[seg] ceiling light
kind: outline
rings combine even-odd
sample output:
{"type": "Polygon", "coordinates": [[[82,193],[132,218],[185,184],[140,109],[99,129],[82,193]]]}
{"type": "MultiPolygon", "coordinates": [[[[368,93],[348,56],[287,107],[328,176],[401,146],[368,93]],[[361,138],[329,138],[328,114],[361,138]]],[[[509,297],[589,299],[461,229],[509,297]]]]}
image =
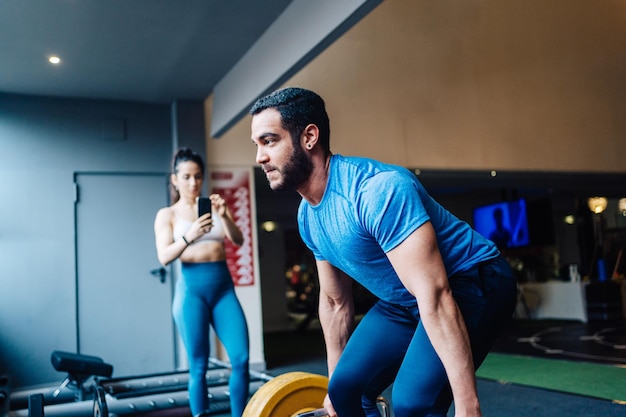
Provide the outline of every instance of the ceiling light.
{"type": "Polygon", "coordinates": [[[564,217],[564,221],[566,224],[573,225],[575,223],[575,219],[574,215],[571,215],[571,214],[564,217]]]}
{"type": "Polygon", "coordinates": [[[490,173],[491,177],[495,177],[497,176],[497,172],[494,170],[493,169],[490,173]]]}
{"type": "Polygon", "coordinates": [[[61,60],[58,56],[50,56],[48,59],[49,62],[56,65],[60,64],[61,60]]]}
{"type": "Polygon", "coordinates": [[[593,213],[598,214],[602,213],[606,208],[608,203],[608,202],[607,198],[603,197],[590,197],[588,200],[588,204],[589,208],[593,213]]]}

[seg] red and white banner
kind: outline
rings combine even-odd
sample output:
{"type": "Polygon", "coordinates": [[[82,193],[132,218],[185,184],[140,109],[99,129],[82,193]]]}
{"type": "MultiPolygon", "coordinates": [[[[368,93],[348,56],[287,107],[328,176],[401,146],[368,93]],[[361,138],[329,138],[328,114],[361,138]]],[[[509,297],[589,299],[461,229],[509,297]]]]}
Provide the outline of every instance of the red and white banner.
{"type": "Polygon", "coordinates": [[[238,247],[227,239],[225,245],[227,263],[235,285],[240,286],[254,285],[254,271],[252,219],[250,184],[251,184],[251,170],[243,168],[239,169],[230,168],[228,169],[210,169],[210,181],[211,193],[220,194],[226,202],[233,216],[235,222],[243,234],[244,240],[242,246],[238,247]]]}

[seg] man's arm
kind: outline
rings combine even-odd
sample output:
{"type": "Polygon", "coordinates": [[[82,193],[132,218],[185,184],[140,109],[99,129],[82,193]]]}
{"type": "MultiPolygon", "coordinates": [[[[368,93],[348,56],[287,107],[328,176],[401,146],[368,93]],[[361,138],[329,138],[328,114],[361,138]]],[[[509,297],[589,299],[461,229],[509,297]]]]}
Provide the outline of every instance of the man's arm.
{"type": "Polygon", "coordinates": [[[326,261],[316,261],[320,287],[319,304],[319,317],[324,335],[327,353],[328,376],[330,378],[353,329],[354,319],[354,306],[352,296],[352,279],[326,261]]]}
{"type": "Polygon", "coordinates": [[[415,231],[397,247],[390,251],[387,255],[396,272],[409,292],[416,297],[420,313],[420,318],[431,342],[445,368],[454,396],[456,416],[481,416],[476,387],[475,372],[469,339],[463,318],[450,289],[446,272],[437,244],[434,229],[429,221],[415,231]]]}
{"type": "MultiPolygon", "coordinates": [[[[320,287],[319,306],[319,317],[324,336],[327,354],[328,377],[331,378],[341,355],[353,329],[354,321],[354,305],[352,295],[352,279],[326,261],[316,261],[320,287]]],[[[328,395],[325,396],[324,406],[329,417],[338,417],[328,395]]]]}

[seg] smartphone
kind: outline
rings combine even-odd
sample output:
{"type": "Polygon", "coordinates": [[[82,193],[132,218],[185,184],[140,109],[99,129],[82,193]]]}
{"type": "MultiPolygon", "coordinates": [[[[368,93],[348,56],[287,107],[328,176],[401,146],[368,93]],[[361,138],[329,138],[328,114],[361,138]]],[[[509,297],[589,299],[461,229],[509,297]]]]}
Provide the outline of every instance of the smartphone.
{"type": "Polygon", "coordinates": [[[210,198],[204,197],[199,197],[198,200],[198,217],[200,217],[203,215],[207,213],[211,213],[212,209],[211,202],[210,198]]]}

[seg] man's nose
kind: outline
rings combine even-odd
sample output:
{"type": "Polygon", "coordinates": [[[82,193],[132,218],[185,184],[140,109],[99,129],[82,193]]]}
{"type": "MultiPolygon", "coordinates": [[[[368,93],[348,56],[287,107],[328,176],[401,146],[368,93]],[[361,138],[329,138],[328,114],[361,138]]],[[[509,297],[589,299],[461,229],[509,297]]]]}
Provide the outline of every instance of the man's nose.
{"type": "Polygon", "coordinates": [[[268,157],[266,153],[263,148],[259,146],[260,147],[257,147],[256,157],[256,161],[258,164],[262,164],[268,161],[268,157]]]}

